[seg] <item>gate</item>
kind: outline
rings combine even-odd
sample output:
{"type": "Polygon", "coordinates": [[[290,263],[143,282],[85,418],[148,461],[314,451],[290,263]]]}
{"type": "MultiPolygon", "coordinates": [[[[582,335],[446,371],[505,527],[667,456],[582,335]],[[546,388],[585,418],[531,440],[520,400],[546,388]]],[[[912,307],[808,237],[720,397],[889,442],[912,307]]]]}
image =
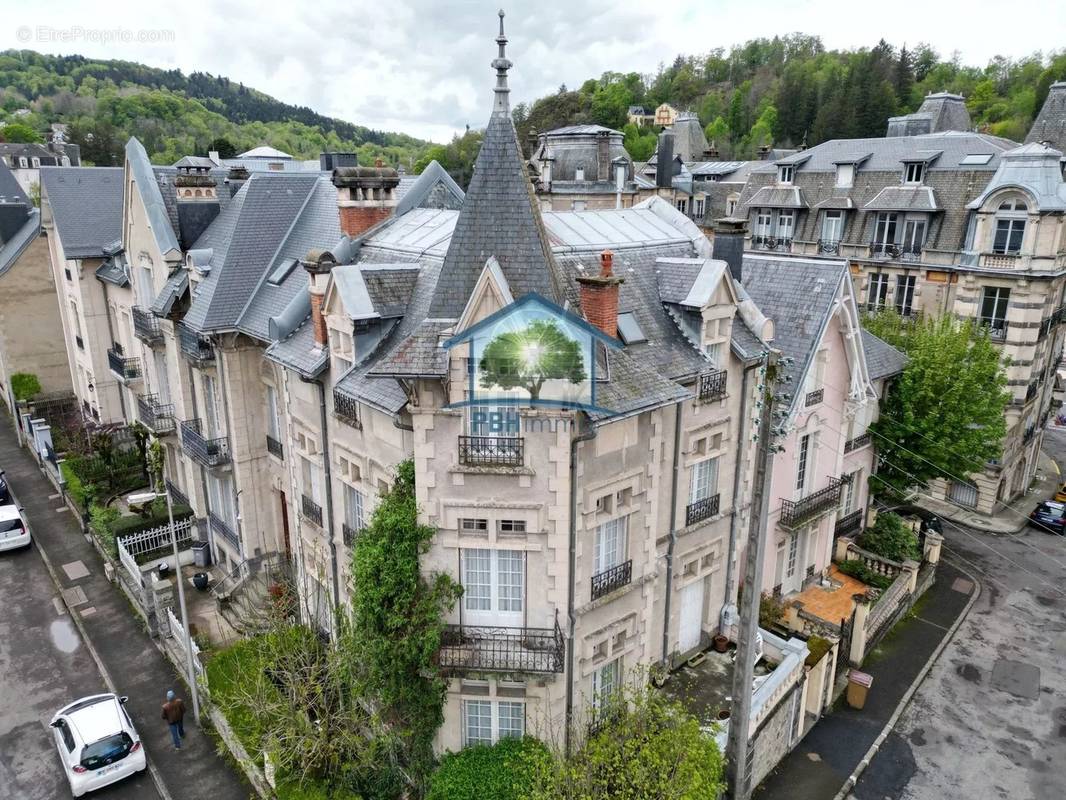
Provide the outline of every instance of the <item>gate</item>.
{"type": "Polygon", "coordinates": [[[977,487],[974,483],[953,480],[950,484],[949,489],[949,500],[957,505],[968,508],[974,508],[977,504],[977,487]]]}
{"type": "Polygon", "coordinates": [[[840,637],[836,662],[836,672],[838,676],[849,668],[850,664],[850,654],[854,617],[854,611],[850,620],[842,618],[840,622],[840,637]]]}

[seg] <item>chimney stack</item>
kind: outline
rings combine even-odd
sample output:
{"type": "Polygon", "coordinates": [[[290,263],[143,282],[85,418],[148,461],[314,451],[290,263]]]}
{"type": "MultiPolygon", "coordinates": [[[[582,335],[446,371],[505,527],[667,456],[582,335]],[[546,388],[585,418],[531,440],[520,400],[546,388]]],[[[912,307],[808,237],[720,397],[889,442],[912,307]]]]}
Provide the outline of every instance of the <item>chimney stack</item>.
{"type": "Polygon", "coordinates": [[[229,168],[227,175],[226,182],[229,188],[229,194],[232,198],[250,177],[250,172],[245,166],[238,165],[229,168]]]}
{"type": "Polygon", "coordinates": [[[395,191],[399,183],[399,176],[395,169],[384,166],[379,158],[375,167],[350,166],[334,168],[332,181],[336,189],[341,231],[350,238],[356,238],[374,226],[391,216],[398,202],[395,191]]]}
{"type": "Polygon", "coordinates": [[[758,154],[759,160],[769,160],[771,153],[771,148],[767,145],[762,145],[759,147],[758,154]]]}
{"type": "Polygon", "coordinates": [[[600,273],[594,276],[581,276],[577,278],[580,288],[580,304],[583,315],[587,321],[611,337],[617,337],[619,285],[624,282],[623,278],[613,276],[613,253],[609,250],[604,250],[600,257],[600,273]]]}
{"type": "Polygon", "coordinates": [[[672,189],[674,150],[674,138],[672,132],[664,130],[658,137],[656,172],[656,187],[661,188],[672,189]]]}
{"type": "Polygon", "coordinates": [[[336,259],[330,251],[311,249],[301,263],[303,267],[309,274],[309,287],[312,327],[316,346],[324,348],[328,346],[328,332],[323,311],[323,304],[331,270],[337,265],[336,259]]]}
{"type": "Polygon", "coordinates": [[[181,248],[185,250],[190,249],[219,213],[220,209],[216,180],[210,171],[216,166],[210,158],[185,156],[176,163],[177,173],[174,180],[177,203],[178,231],[181,248]]]}
{"type": "Polygon", "coordinates": [[[723,218],[715,220],[714,226],[714,238],[712,244],[712,258],[726,262],[733,278],[738,282],[742,283],[742,267],[745,237],[746,233],[746,220],[742,218],[723,218]]]}
{"type": "Polygon", "coordinates": [[[597,181],[607,181],[612,180],[611,171],[610,142],[610,131],[602,131],[597,134],[597,181]]]}

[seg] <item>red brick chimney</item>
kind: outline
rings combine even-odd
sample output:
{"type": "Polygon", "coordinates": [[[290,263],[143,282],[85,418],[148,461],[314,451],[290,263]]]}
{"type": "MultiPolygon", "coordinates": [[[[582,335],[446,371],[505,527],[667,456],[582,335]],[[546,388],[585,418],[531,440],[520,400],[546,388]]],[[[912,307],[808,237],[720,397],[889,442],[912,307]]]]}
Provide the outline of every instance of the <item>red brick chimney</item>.
{"type": "Polygon", "coordinates": [[[333,169],[332,181],[337,190],[337,199],[341,231],[353,239],[364,233],[372,227],[391,216],[397,204],[395,189],[399,183],[399,176],[395,169],[385,166],[379,158],[375,167],[346,166],[333,169]]]}
{"type": "Polygon", "coordinates": [[[625,279],[613,275],[613,254],[609,249],[601,252],[600,263],[600,274],[593,276],[581,276],[577,278],[580,288],[580,303],[582,312],[587,321],[611,337],[617,337],[618,306],[619,286],[625,279]]]}
{"type": "Polygon", "coordinates": [[[325,348],[328,344],[328,332],[323,310],[323,304],[331,270],[337,265],[336,259],[331,252],[317,249],[311,249],[301,264],[309,275],[309,289],[312,327],[316,345],[325,348]]]}

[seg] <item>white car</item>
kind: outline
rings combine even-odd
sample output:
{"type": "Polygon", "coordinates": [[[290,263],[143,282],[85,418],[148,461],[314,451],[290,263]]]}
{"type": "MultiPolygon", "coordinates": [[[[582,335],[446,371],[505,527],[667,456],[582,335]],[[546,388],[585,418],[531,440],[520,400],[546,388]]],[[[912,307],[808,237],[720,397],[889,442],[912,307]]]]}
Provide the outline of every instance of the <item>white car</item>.
{"type": "Polygon", "coordinates": [[[6,505],[0,505],[0,551],[4,551],[28,546],[32,542],[29,527],[20,507],[10,503],[6,505]]]}
{"type": "Polygon", "coordinates": [[[146,755],[139,736],[124,706],[128,698],[109,694],[100,694],[80,699],[57,712],[50,723],[73,796],[78,797],[116,782],[135,773],[141,772],[147,768],[146,755]]]}

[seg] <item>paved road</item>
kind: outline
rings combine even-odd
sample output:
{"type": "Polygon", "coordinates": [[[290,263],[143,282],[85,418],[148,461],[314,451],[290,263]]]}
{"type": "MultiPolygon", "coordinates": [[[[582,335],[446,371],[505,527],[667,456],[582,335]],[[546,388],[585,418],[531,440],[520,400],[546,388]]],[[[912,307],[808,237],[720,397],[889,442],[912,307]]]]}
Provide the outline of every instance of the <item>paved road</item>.
{"type": "MultiPolygon", "coordinates": [[[[7,800],[55,800],[70,794],[48,723],[55,711],[77,697],[108,691],[66,611],[56,611],[56,590],[36,549],[32,548],[0,554],[0,734],[0,795],[7,800]]],[[[146,775],[138,775],[93,796],[109,800],[159,800],[153,781],[146,775]]]]}
{"type": "MultiPolygon", "coordinates": [[[[981,579],[983,593],[854,790],[856,800],[962,800],[1060,800],[1066,796],[1066,631],[1066,540],[1026,528],[1018,535],[997,536],[945,524],[946,556],[981,579]]],[[[1061,465],[1066,464],[1066,431],[1048,431],[1044,447],[1061,465]]],[[[1029,510],[1036,497],[1019,502],[1020,509],[1029,510]]]]}

